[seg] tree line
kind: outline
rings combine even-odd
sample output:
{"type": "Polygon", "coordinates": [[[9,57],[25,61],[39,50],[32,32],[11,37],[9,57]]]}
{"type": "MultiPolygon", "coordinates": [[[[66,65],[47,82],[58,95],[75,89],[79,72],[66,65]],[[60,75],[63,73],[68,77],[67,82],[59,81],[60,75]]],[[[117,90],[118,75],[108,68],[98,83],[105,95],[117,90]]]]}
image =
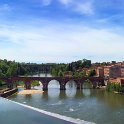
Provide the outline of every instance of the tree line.
{"type": "MultiPolygon", "coordinates": [[[[91,65],[91,60],[83,59],[84,60],[80,60],[66,64],[63,63],[59,64],[55,64],[52,69],[51,74],[54,76],[65,76],[63,75],[67,72],[71,72],[72,74],[72,76],[77,77],[81,77],[86,76],[86,72],[85,69],[83,70],[84,69],[82,68],[88,68],[86,69],[91,68],[92,64],[91,65]],[[78,70],[82,70],[83,71],[78,72],[78,70]]],[[[89,76],[94,76],[95,75],[95,71],[94,73],[95,70],[90,70],[92,71],[88,73],[90,73],[89,76]]]]}
{"type": "MultiPolygon", "coordinates": [[[[21,63],[13,61],[9,61],[5,59],[4,60],[0,60],[0,76],[3,77],[21,76],[33,75],[36,74],[45,73],[49,73],[53,75],[54,76],[62,76],[60,77],[64,76],[65,72],[72,72],[73,74],[73,76],[77,77],[81,77],[86,75],[86,74],[85,70],[82,70],[82,72],[78,73],[77,69],[78,70],[79,70],[83,68],[90,68],[92,66],[91,61],[92,60],[88,60],[86,59],[80,60],[73,62],[65,64],[66,63],[59,63],[61,64],[53,63],[40,64],[34,63],[21,63]]],[[[89,76],[93,76],[95,72],[93,71],[95,70],[91,70],[91,72],[89,76]]]]}
{"type": "Polygon", "coordinates": [[[19,76],[30,75],[42,73],[50,73],[52,68],[52,65],[48,64],[44,64],[28,63],[21,63],[13,61],[7,61],[5,58],[4,60],[0,60],[0,76],[2,77],[6,77],[19,76]]]}

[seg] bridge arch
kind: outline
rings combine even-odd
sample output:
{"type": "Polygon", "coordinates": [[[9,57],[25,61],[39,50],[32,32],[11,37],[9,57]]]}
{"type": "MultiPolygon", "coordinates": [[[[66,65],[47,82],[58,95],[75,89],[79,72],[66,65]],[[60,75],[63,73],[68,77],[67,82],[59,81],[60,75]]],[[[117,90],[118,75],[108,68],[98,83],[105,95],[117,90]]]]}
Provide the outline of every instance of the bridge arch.
{"type": "Polygon", "coordinates": [[[43,85],[41,80],[40,80],[35,79],[31,80],[31,87],[33,88],[40,89],[38,90],[43,89],[43,85]]]}
{"type": "Polygon", "coordinates": [[[82,85],[83,89],[92,89],[93,87],[93,82],[91,80],[87,79],[85,80],[84,80],[82,85]]]}
{"type": "Polygon", "coordinates": [[[6,88],[7,88],[8,82],[8,81],[4,79],[0,79],[0,86],[6,88]]]}
{"type": "Polygon", "coordinates": [[[14,77],[10,78],[10,79],[13,85],[16,85],[16,88],[20,83],[21,82],[22,85],[24,85],[22,86],[26,88],[25,83],[25,78],[19,77],[14,77]]]}
{"type": "Polygon", "coordinates": [[[5,78],[0,78],[0,81],[2,81],[6,83],[7,84],[9,80],[5,78]]]}
{"type": "Polygon", "coordinates": [[[25,80],[22,78],[11,78],[11,82],[13,83],[13,87],[15,84],[15,87],[20,86],[25,87],[25,80]]]}
{"type": "Polygon", "coordinates": [[[73,80],[68,80],[66,83],[65,87],[67,88],[65,89],[76,89],[77,87],[77,81],[72,79],[73,80]]]}
{"type": "Polygon", "coordinates": [[[66,83],[65,89],[66,87],[66,93],[67,97],[74,97],[76,93],[77,89],[77,84],[78,82],[77,81],[72,79],[73,80],[68,80],[66,83]]]}
{"type": "Polygon", "coordinates": [[[11,89],[13,88],[13,81],[12,83],[11,79],[3,77],[1,79],[0,77],[0,81],[1,81],[5,82],[6,86],[11,89]]]}
{"type": "Polygon", "coordinates": [[[56,79],[53,79],[49,81],[48,84],[48,90],[49,88],[60,89],[60,81],[56,79]]]}

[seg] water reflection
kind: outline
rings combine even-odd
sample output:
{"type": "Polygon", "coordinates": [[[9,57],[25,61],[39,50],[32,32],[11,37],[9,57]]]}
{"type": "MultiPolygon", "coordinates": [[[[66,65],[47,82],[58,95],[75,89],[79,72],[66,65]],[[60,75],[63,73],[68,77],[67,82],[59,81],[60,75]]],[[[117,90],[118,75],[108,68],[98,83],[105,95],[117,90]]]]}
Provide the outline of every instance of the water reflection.
{"type": "MultiPolygon", "coordinates": [[[[56,99],[63,100],[67,99],[72,98],[76,100],[76,99],[95,98],[99,101],[103,103],[104,103],[111,108],[117,109],[115,108],[122,107],[124,104],[124,97],[123,99],[122,95],[117,94],[109,93],[103,90],[99,90],[89,89],[76,90],[72,92],[68,91],[70,90],[61,91],[57,89],[51,89],[53,90],[46,91],[43,93],[41,97],[43,97],[41,98],[47,101],[51,99],[56,99]]],[[[28,98],[32,98],[30,97],[32,96],[28,97],[28,98]]]]}
{"type": "Polygon", "coordinates": [[[76,95],[76,89],[77,91],[76,86],[77,88],[76,83],[76,82],[72,80],[73,81],[68,81],[66,85],[66,93],[67,97],[74,97],[75,93],[76,95]]]}
{"type": "Polygon", "coordinates": [[[63,99],[67,99],[67,97],[66,92],[61,90],[59,95],[59,99],[62,100],[63,99]]]}
{"type": "Polygon", "coordinates": [[[90,80],[86,80],[83,84],[83,89],[92,89],[93,87],[93,85],[91,81],[90,80]]]}
{"type": "Polygon", "coordinates": [[[91,95],[91,90],[89,89],[84,89],[83,92],[84,96],[86,96],[86,97],[91,95]]]}
{"type": "Polygon", "coordinates": [[[42,97],[43,99],[47,100],[54,99],[58,99],[65,98],[66,94],[65,91],[61,91],[56,89],[54,89],[47,91],[43,92],[42,97]]]}
{"type": "Polygon", "coordinates": [[[104,99],[104,103],[112,109],[117,109],[122,107],[123,105],[124,107],[124,99],[123,95],[111,93],[108,93],[107,91],[103,91],[99,93],[99,96],[97,92],[95,95],[100,101],[103,101],[104,99]]]}
{"type": "Polygon", "coordinates": [[[32,94],[28,94],[24,95],[26,99],[31,99],[32,98],[32,94]]]}
{"type": "Polygon", "coordinates": [[[60,91],[59,87],[60,87],[58,82],[56,81],[51,81],[51,85],[49,85],[49,87],[48,91],[43,92],[43,94],[39,94],[27,95],[28,96],[22,95],[14,95],[9,98],[12,99],[12,100],[23,103],[36,107],[49,111],[64,115],[70,116],[75,118],[79,118],[81,119],[95,122],[99,124],[122,124],[124,121],[123,114],[124,116],[124,96],[119,94],[109,93],[107,92],[103,89],[87,89],[77,90],[74,81],[70,82],[67,83],[65,91],[60,91]]]}
{"type": "MultiPolygon", "coordinates": [[[[98,100],[98,101],[103,103],[110,108],[114,109],[119,108],[121,108],[124,104],[124,99],[123,95],[111,93],[107,92],[103,89],[96,90],[92,89],[86,89],[78,90],[76,89],[76,85],[74,81],[69,81],[66,85],[66,89],[65,91],[61,91],[60,88],[59,82],[54,80],[53,80],[49,83],[49,87],[48,91],[46,91],[42,94],[38,95],[44,100],[47,101],[51,99],[58,100],[58,99],[60,100],[64,99],[62,100],[71,99],[77,99],[94,98],[98,100]]],[[[21,96],[22,101],[24,99],[30,100],[33,99],[35,100],[36,95],[25,95],[21,96]]],[[[19,96],[20,98],[20,95],[13,95],[13,98],[18,99],[19,96]]],[[[41,87],[37,89],[42,89],[41,87]]],[[[23,89],[18,89],[21,90],[23,89]]]]}
{"type": "Polygon", "coordinates": [[[77,99],[80,99],[84,97],[84,95],[83,90],[76,90],[76,93],[74,97],[77,99]]]}
{"type": "MultiPolygon", "coordinates": [[[[71,93],[69,90],[63,90],[51,89],[53,90],[46,91],[42,94],[42,98],[47,100],[50,99],[61,99],[74,98],[83,98],[85,96],[83,92],[83,90],[74,90],[76,91],[71,93]]],[[[86,90],[85,92],[87,92],[86,90]]]]}
{"type": "Polygon", "coordinates": [[[48,94],[49,98],[58,98],[59,96],[60,90],[58,89],[53,88],[48,90],[48,94]]]}
{"type": "Polygon", "coordinates": [[[41,97],[43,100],[48,101],[49,99],[48,91],[47,91],[43,92],[43,93],[41,97]]]}

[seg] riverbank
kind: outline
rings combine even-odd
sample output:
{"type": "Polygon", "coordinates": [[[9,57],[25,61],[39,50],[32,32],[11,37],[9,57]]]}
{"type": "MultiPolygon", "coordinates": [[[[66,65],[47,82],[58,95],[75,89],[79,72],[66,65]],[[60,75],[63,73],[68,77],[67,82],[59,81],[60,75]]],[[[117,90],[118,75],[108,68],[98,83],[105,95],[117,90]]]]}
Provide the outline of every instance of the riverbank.
{"type": "Polygon", "coordinates": [[[122,92],[112,91],[116,94],[123,94],[124,96],[124,93],[122,92]]]}
{"type": "Polygon", "coordinates": [[[8,89],[5,89],[0,92],[0,96],[5,98],[10,96],[17,92],[19,90],[16,88],[11,89],[7,88],[8,89]]]}
{"type": "Polygon", "coordinates": [[[31,94],[41,94],[45,91],[40,90],[36,90],[33,89],[29,90],[23,90],[18,92],[18,94],[24,95],[31,94]]]}
{"type": "Polygon", "coordinates": [[[19,88],[24,88],[23,84],[22,86],[16,86],[19,88]]]}

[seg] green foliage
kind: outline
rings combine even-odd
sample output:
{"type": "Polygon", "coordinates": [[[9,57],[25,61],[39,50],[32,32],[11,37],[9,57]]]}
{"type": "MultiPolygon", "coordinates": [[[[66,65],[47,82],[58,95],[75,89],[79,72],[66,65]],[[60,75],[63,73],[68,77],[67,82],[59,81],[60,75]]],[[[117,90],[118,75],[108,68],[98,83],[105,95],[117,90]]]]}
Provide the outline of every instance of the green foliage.
{"type": "Polygon", "coordinates": [[[80,73],[75,72],[79,69],[92,67],[91,66],[91,60],[90,60],[82,59],[84,60],[80,60],[67,64],[62,64],[64,63],[59,64],[55,64],[53,67],[52,65],[52,69],[51,74],[54,76],[60,76],[59,72],[63,71],[61,72],[64,74],[66,72],[70,71],[73,72],[75,77],[79,77],[86,76],[86,72],[82,71],[84,72],[78,72],[80,73]]]}
{"type": "Polygon", "coordinates": [[[69,70],[67,71],[73,71],[73,72],[81,68],[90,68],[91,66],[91,60],[82,59],[84,60],[79,60],[71,63],[67,66],[70,66],[68,68],[69,70]]]}
{"type": "Polygon", "coordinates": [[[24,81],[17,81],[16,84],[17,82],[19,86],[24,86],[24,81]]]}
{"type": "Polygon", "coordinates": [[[91,77],[96,75],[96,71],[93,69],[92,71],[91,69],[88,76],[91,77]]]}
{"type": "Polygon", "coordinates": [[[64,75],[62,71],[60,70],[58,73],[59,78],[60,77],[63,77],[64,75]]]}
{"type": "Polygon", "coordinates": [[[78,72],[74,72],[73,75],[74,77],[78,78],[79,77],[79,73],[78,72]]]}
{"type": "Polygon", "coordinates": [[[77,72],[77,71],[73,73],[73,76],[79,78],[85,77],[86,76],[86,72],[84,70],[80,72],[77,72]]]}
{"type": "Polygon", "coordinates": [[[17,64],[16,63],[12,63],[8,69],[6,73],[7,78],[8,77],[15,76],[17,75],[17,64]]]}
{"type": "Polygon", "coordinates": [[[85,77],[86,75],[86,71],[84,69],[81,73],[80,71],[80,77],[85,77]]]}
{"type": "Polygon", "coordinates": [[[91,66],[91,60],[83,59],[83,67],[88,68],[92,67],[91,66]]]}
{"type": "Polygon", "coordinates": [[[120,84],[116,83],[108,83],[106,89],[108,92],[117,91],[115,92],[120,92],[124,93],[124,86],[123,88],[120,84]]]}
{"type": "Polygon", "coordinates": [[[54,76],[60,76],[60,77],[64,76],[64,72],[66,72],[68,68],[68,65],[66,64],[55,64],[52,68],[51,74],[54,76]]]}
{"type": "Polygon", "coordinates": [[[80,60],[67,64],[62,64],[64,63],[58,64],[54,64],[56,63],[50,64],[48,63],[46,64],[27,63],[18,63],[14,61],[7,61],[6,59],[4,60],[0,60],[0,76],[3,77],[8,77],[24,75],[32,75],[42,73],[50,73],[54,76],[62,76],[60,77],[64,76],[64,73],[68,71],[69,71],[73,72],[75,77],[81,77],[86,76],[86,72],[82,71],[82,72],[77,73],[75,72],[79,69],[85,68],[83,67],[87,68],[91,67],[91,60],[85,60],[87,59],[80,60]]]}
{"type": "Polygon", "coordinates": [[[58,76],[58,69],[57,71],[54,67],[51,72],[52,75],[54,76],[58,76]]]}
{"type": "Polygon", "coordinates": [[[3,77],[7,76],[8,77],[12,76],[16,76],[17,72],[17,63],[14,62],[14,61],[0,60],[0,76],[3,77]]]}
{"type": "Polygon", "coordinates": [[[45,72],[50,73],[51,71],[51,69],[54,64],[52,65],[53,64],[49,65],[51,64],[44,64],[28,63],[18,63],[14,61],[0,60],[0,76],[3,77],[9,77],[23,75],[31,75],[40,73],[45,72]]]}
{"type": "Polygon", "coordinates": [[[124,87],[120,87],[119,92],[124,93],[124,87]]]}
{"type": "Polygon", "coordinates": [[[85,80],[85,82],[83,84],[83,88],[85,89],[89,88],[88,89],[90,88],[91,90],[93,87],[93,85],[91,81],[89,80],[85,80]]]}
{"type": "Polygon", "coordinates": [[[108,83],[106,89],[106,90],[110,92],[114,91],[114,88],[115,84],[113,83],[108,83]]]}
{"type": "Polygon", "coordinates": [[[35,86],[39,86],[39,84],[40,86],[39,81],[32,81],[32,86],[34,87],[35,86]]]}
{"type": "Polygon", "coordinates": [[[0,86],[2,86],[6,84],[6,82],[2,81],[0,81],[0,86]]]}

